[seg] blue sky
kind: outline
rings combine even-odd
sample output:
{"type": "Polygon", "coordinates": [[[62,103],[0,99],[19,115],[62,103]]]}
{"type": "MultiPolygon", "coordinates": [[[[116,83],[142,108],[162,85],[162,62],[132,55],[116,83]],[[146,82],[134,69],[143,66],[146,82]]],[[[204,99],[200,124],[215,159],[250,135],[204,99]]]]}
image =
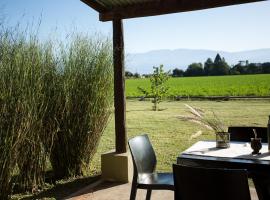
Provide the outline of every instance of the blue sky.
{"type": "MultiPolygon", "coordinates": [[[[126,53],[134,53],[143,52],[160,49],[175,49],[179,48],[200,49],[205,49],[231,51],[236,51],[266,48],[270,48],[270,1],[262,2],[207,10],[158,16],[124,20],[126,53]]],[[[111,22],[99,22],[97,12],[78,0],[0,0],[0,12],[4,14],[9,25],[15,24],[19,21],[23,26],[28,22],[37,21],[42,15],[42,23],[40,29],[41,38],[45,39],[50,36],[60,38],[66,33],[75,29],[80,32],[94,33],[99,32],[111,37],[112,33],[112,29],[111,22]]]]}

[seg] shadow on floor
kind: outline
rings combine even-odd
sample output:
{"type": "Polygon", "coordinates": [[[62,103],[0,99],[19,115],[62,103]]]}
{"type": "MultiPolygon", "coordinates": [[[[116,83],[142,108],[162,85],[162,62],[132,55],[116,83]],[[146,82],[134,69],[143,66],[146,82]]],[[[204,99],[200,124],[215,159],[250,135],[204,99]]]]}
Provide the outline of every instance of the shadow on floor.
{"type": "MultiPolygon", "coordinates": [[[[106,182],[102,182],[97,185],[93,184],[88,186],[77,192],[68,197],[68,200],[125,200],[129,199],[130,194],[131,184],[129,183],[124,184],[118,183],[106,182]]],[[[174,198],[174,193],[173,191],[161,190],[154,190],[152,194],[152,198],[150,199],[161,200],[173,200],[174,198]]],[[[136,199],[140,200],[145,199],[146,195],[146,190],[138,190],[136,199]]],[[[251,195],[251,199],[254,200],[258,200],[258,199],[255,188],[250,188],[251,195]]]]}
{"type": "Polygon", "coordinates": [[[95,185],[95,183],[94,183],[88,187],[86,187],[78,192],[77,192],[73,194],[70,194],[72,195],[67,197],[69,198],[76,198],[77,196],[81,196],[86,194],[93,193],[99,191],[109,189],[107,188],[113,189],[113,188],[118,186],[125,185],[125,183],[113,182],[107,181],[103,181],[99,183],[100,184],[95,185]]]}
{"type": "Polygon", "coordinates": [[[92,176],[94,177],[89,177],[79,178],[72,181],[70,181],[66,183],[60,183],[56,184],[53,188],[40,192],[39,194],[28,197],[22,198],[22,200],[44,199],[49,198],[53,198],[57,200],[66,199],[66,197],[82,189],[100,179],[100,176],[92,176]]]}

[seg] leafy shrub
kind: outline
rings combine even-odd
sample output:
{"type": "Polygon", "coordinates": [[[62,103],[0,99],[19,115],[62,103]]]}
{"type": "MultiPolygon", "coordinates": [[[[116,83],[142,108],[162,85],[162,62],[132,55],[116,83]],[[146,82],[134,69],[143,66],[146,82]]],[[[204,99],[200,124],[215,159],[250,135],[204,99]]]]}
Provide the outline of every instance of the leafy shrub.
{"type": "Polygon", "coordinates": [[[163,67],[163,65],[158,66],[160,67],[153,67],[154,71],[150,78],[151,86],[150,92],[145,89],[141,87],[138,87],[138,90],[146,96],[144,97],[152,97],[153,99],[152,101],[153,105],[152,109],[155,111],[159,110],[158,109],[158,105],[161,101],[162,103],[162,98],[167,94],[169,87],[165,85],[169,78],[169,72],[164,72],[163,67]]]}

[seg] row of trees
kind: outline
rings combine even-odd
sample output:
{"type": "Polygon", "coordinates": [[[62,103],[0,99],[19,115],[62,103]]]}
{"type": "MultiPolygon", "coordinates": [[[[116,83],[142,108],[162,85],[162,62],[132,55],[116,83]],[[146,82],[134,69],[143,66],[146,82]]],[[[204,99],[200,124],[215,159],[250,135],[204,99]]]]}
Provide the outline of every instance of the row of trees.
{"type": "Polygon", "coordinates": [[[246,65],[242,65],[240,61],[239,64],[236,65],[232,67],[230,71],[232,75],[233,74],[266,74],[270,73],[270,62],[261,63],[257,64],[255,63],[251,63],[246,65]]]}
{"type": "Polygon", "coordinates": [[[257,74],[270,73],[270,62],[262,63],[248,63],[248,61],[242,62],[244,61],[241,61],[237,64],[231,67],[228,64],[225,60],[225,58],[221,58],[221,57],[218,53],[213,61],[210,57],[205,61],[204,65],[201,63],[191,63],[185,71],[177,68],[172,71],[172,76],[174,77],[191,76],[210,76],[229,75],[252,74],[257,74]]]}
{"type": "MultiPolygon", "coordinates": [[[[210,58],[207,59],[204,64],[200,63],[191,63],[185,71],[177,68],[174,69],[170,75],[173,77],[179,77],[200,76],[211,76],[230,75],[251,74],[263,74],[270,73],[270,62],[260,63],[248,63],[248,61],[239,61],[239,63],[231,67],[230,67],[228,63],[226,62],[224,56],[223,58],[218,54],[217,54],[214,60],[214,61],[210,58]]],[[[140,74],[136,73],[132,73],[126,70],[126,74],[125,74],[127,78],[141,78],[140,74]]],[[[151,75],[142,75],[143,77],[147,77],[151,75]]]]}
{"type": "Polygon", "coordinates": [[[125,77],[128,78],[139,78],[142,76],[140,74],[136,72],[137,73],[133,73],[129,71],[125,71],[125,77]]]}

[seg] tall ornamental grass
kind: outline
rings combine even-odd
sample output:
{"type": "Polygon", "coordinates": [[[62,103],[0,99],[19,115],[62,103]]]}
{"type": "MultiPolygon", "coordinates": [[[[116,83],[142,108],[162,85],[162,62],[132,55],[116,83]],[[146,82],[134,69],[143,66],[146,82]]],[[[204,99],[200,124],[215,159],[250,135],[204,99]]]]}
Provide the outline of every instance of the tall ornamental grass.
{"type": "Polygon", "coordinates": [[[7,200],[14,186],[24,191],[42,187],[45,179],[45,174],[49,160],[57,178],[81,175],[88,166],[96,150],[98,143],[109,118],[112,99],[112,63],[111,44],[107,40],[97,39],[91,39],[87,36],[74,36],[70,43],[60,44],[61,48],[52,42],[41,43],[34,33],[1,27],[0,32],[0,167],[0,199],[7,200]]]}
{"type": "Polygon", "coordinates": [[[45,164],[46,158],[52,145],[54,132],[50,122],[55,118],[52,110],[54,93],[55,63],[51,45],[50,43],[40,44],[35,35],[26,31],[22,33],[16,29],[2,27],[0,35],[0,130],[0,199],[6,199],[11,189],[11,177],[16,167],[18,175],[16,181],[21,189],[25,190],[34,188],[43,184],[44,180],[45,164]]]}
{"type": "Polygon", "coordinates": [[[59,129],[55,138],[54,144],[50,158],[53,169],[57,178],[83,175],[84,170],[86,170],[95,152],[102,134],[108,122],[112,100],[112,53],[110,42],[97,39],[89,39],[89,37],[77,35],[73,37],[71,43],[67,46],[62,47],[61,56],[61,66],[63,66],[61,85],[61,89],[58,96],[57,104],[57,108],[60,112],[57,113],[57,120],[59,124],[59,129]]]}
{"type": "Polygon", "coordinates": [[[55,122],[55,115],[54,102],[56,98],[55,88],[57,85],[57,77],[55,67],[55,62],[50,44],[40,45],[37,40],[31,39],[19,53],[22,57],[18,59],[24,61],[15,68],[20,68],[20,85],[17,86],[20,88],[20,97],[18,105],[21,109],[20,110],[21,123],[18,132],[24,134],[24,136],[20,141],[21,146],[18,146],[18,154],[17,163],[19,170],[19,183],[23,190],[29,190],[43,184],[44,180],[44,174],[46,167],[46,159],[49,155],[55,133],[57,128],[55,122]]]}

